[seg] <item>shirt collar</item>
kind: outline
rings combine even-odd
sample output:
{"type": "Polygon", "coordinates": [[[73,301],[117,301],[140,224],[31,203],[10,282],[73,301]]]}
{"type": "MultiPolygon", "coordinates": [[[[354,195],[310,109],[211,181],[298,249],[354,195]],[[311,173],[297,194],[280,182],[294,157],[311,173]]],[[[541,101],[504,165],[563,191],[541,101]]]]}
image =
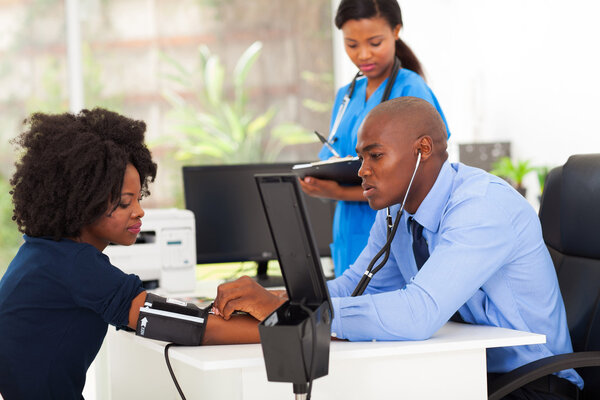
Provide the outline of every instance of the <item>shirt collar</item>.
{"type": "Polygon", "coordinates": [[[425,198],[420,205],[413,217],[421,225],[430,232],[437,232],[440,224],[443,211],[450,196],[456,172],[449,162],[445,161],[434,184],[425,198]]]}

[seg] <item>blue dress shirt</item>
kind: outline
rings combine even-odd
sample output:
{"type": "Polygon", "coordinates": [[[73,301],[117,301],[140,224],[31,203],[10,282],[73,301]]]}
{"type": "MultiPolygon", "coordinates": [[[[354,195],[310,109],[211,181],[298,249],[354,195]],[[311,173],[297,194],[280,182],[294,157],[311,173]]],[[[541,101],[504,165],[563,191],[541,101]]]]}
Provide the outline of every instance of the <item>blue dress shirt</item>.
{"type": "MultiPolygon", "coordinates": [[[[357,202],[339,201],[335,210],[333,229],[333,242],[331,246],[332,257],[336,276],[340,276],[355,260],[367,243],[368,239],[368,233],[375,219],[375,211],[370,208],[366,202],[357,202]]],[[[367,100],[366,95],[367,79],[363,77],[357,80],[353,95],[348,104],[335,136],[331,139],[332,145],[341,156],[356,156],[357,131],[367,113],[381,102],[387,83],[387,78],[367,100]]],[[[419,75],[409,69],[401,68],[398,73],[390,94],[389,99],[406,96],[411,96],[421,98],[428,101],[437,109],[446,124],[445,118],[441,108],[433,92],[419,75]]],[[[349,84],[338,90],[333,109],[330,131],[332,127],[344,96],[347,92],[349,84]]],[[[334,154],[324,145],[318,156],[322,160],[331,158],[334,154]]],[[[449,137],[450,133],[446,125],[449,137]]]]}
{"type": "MultiPolygon", "coordinates": [[[[412,251],[412,239],[408,223],[408,212],[402,215],[387,264],[375,275],[362,297],[349,297],[370,261],[386,242],[385,209],[378,212],[368,243],[356,261],[343,276],[328,283],[335,315],[331,331],[338,337],[353,340],[421,340],[429,338],[458,310],[463,319],[469,323],[501,327],[544,334],[547,340],[546,344],[487,349],[488,372],[506,372],[531,361],[557,354],[572,352],[564,306],[553,264],[543,240],[539,220],[534,210],[525,199],[504,181],[477,168],[445,162],[433,187],[413,216],[424,227],[423,234],[427,240],[430,256],[418,273],[412,251]]],[[[556,374],[582,387],[584,382],[573,369],[556,374]]],[[[395,204],[391,210],[394,217],[400,206],[395,204]]]]}

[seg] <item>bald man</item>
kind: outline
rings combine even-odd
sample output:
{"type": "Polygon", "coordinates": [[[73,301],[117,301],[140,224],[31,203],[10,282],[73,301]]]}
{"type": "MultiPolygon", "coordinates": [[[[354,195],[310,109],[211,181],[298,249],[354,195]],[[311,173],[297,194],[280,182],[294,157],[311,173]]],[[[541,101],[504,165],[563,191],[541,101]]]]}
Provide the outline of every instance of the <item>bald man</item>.
{"type": "MultiPolygon", "coordinates": [[[[489,349],[487,353],[488,373],[503,373],[540,358],[572,351],[564,306],[552,261],[543,240],[538,216],[526,200],[504,181],[479,169],[447,162],[445,125],[436,110],[427,102],[417,98],[401,97],[380,104],[368,114],[359,130],[356,151],[363,163],[359,171],[365,196],[372,208],[379,210],[366,247],[353,265],[340,277],[328,283],[335,316],[332,325],[332,336],[352,340],[420,340],[429,338],[454,315],[467,323],[496,326],[545,334],[548,342],[541,345],[489,349]],[[397,229],[391,242],[388,261],[372,278],[361,296],[352,296],[369,263],[384,246],[388,237],[387,206],[397,229]],[[404,211],[398,222],[396,216],[406,196],[404,211]],[[406,194],[414,171],[414,182],[406,194]]],[[[226,319],[234,308],[249,311],[258,319],[263,319],[282,301],[247,279],[220,287],[215,305],[226,319]]],[[[559,382],[582,387],[583,381],[573,369],[557,373],[559,382]]]]}

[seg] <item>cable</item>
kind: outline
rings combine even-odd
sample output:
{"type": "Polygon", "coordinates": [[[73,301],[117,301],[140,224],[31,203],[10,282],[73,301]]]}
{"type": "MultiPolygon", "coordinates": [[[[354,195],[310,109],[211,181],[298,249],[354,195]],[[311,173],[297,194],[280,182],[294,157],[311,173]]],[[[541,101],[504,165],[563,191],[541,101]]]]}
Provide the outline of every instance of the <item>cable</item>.
{"type": "MultiPolygon", "coordinates": [[[[307,396],[306,400],[310,400],[312,388],[313,378],[315,374],[316,362],[315,362],[317,350],[316,344],[317,340],[316,320],[314,315],[315,313],[302,303],[300,305],[301,309],[305,311],[308,315],[311,323],[312,337],[312,346],[310,366],[308,369],[309,373],[308,377],[309,379],[307,392],[307,396]]],[[[302,351],[303,362],[305,369],[305,374],[307,369],[306,366],[306,360],[304,360],[304,348],[302,351]]]]}
{"type": "MultiPolygon", "coordinates": [[[[315,362],[317,354],[317,326],[315,314],[311,309],[304,305],[304,298],[299,305],[302,310],[307,313],[311,326],[312,341],[310,365],[307,369],[306,359],[304,357],[304,349],[302,349],[302,357],[305,373],[308,379],[308,387],[306,393],[307,395],[306,400],[310,400],[311,397],[313,378],[316,372],[316,362],[315,362]]],[[[181,346],[174,343],[169,343],[165,346],[164,351],[165,361],[171,377],[182,400],[187,400],[177,380],[171,365],[169,357],[169,349],[173,346],[181,346]]]]}
{"type": "MultiPolygon", "coordinates": [[[[333,143],[337,139],[335,136],[349,101],[352,98],[358,78],[364,74],[359,70],[353,79],[347,91],[337,112],[331,131],[327,140],[328,143],[333,143]]],[[[392,88],[395,82],[398,72],[401,67],[401,62],[399,58],[395,57],[392,70],[385,88],[381,101],[382,102],[389,100],[392,88]]]]}
{"type": "Polygon", "coordinates": [[[174,343],[170,343],[165,346],[164,353],[167,366],[172,379],[182,400],[186,400],[186,398],[176,378],[171,366],[168,354],[169,348],[172,346],[180,346],[174,343]]]}
{"type": "Polygon", "coordinates": [[[381,269],[386,263],[389,258],[391,252],[390,251],[391,244],[396,232],[400,218],[402,209],[398,211],[393,227],[388,235],[386,242],[380,251],[374,256],[353,292],[351,296],[353,297],[362,295],[366,289],[373,275],[381,269]],[[385,254],[384,259],[373,269],[374,264],[385,254]]]}
{"type": "Polygon", "coordinates": [[[362,295],[366,289],[371,279],[386,263],[390,255],[391,243],[394,237],[404,209],[405,204],[421,160],[421,151],[419,148],[418,152],[416,164],[400,207],[397,213],[396,220],[390,232],[390,219],[389,208],[388,206],[387,225],[387,235],[386,242],[379,252],[374,256],[351,295],[353,297],[362,295]],[[385,253],[383,261],[372,270],[374,265],[381,257],[385,253]]]}

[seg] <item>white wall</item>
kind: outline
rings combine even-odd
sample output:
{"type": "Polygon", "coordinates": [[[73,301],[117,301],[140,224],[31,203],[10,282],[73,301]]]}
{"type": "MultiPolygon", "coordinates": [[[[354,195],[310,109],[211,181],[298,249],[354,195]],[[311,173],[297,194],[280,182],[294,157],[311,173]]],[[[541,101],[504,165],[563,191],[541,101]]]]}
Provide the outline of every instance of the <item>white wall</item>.
{"type": "MultiPolygon", "coordinates": [[[[596,0],[503,0],[399,0],[405,23],[400,35],[408,43],[424,65],[428,81],[442,105],[452,132],[451,144],[479,141],[511,141],[513,158],[531,159],[533,164],[554,166],[564,163],[570,154],[600,152],[600,34],[600,3],[596,0]]],[[[335,69],[347,76],[335,76],[338,84],[349,81],[355,69],[339,52],[336,57],[346,64],[335,69]]],[[[525,184],[537,190],[536,178],[532,173],[525,184]]],[[[334,36],[334,41],[341,41],[341,36],[334,36]]]]}

